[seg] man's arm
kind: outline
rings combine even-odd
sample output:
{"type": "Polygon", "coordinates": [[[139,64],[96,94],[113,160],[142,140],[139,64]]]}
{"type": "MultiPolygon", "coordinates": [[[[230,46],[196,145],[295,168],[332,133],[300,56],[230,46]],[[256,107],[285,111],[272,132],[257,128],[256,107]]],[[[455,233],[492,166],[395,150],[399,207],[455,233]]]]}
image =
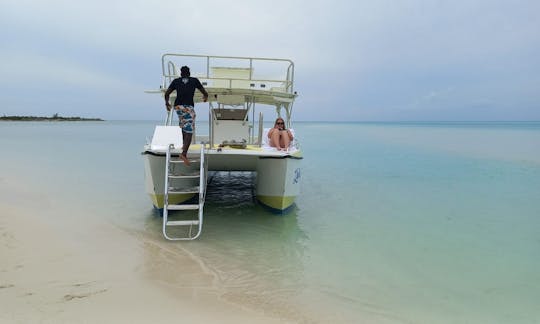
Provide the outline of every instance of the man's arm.
{"type": "Polygon", "coordinates": [[[203,102],[207,102],[208,98],[208,94],[206,90],[205,91],[204,87],[201,86],[201,89],[199,89],[203,95],[203,102]]]}
{"type": "Polygon", "coordinates": [[[169,87],[166,91],[164,96],[165,100],[165,104],[168,112],[171,108],[171,106],[169,102],[169,97],[173,90],[173,89],[169,87]]]}
{"type": "Polygon", "coordinates": [[[204,87],[201,83],[200,80],[196,79],[196,87],[203,95],[203,102],[206,102],[208,98],[208,94],[204,87]]]}

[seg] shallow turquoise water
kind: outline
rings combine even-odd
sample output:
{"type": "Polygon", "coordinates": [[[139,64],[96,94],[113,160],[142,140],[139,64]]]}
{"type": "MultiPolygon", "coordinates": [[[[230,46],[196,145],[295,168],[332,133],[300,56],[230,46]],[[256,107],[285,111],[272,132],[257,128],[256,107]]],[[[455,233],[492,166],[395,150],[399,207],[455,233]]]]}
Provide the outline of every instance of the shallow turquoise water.
{"type": "MultiPolygon", "coordinates": [[[[315,322],[354,322],[364,320],[383,323],[540,323],[537,301],[540,296],[540,122],[514,123],[296,123],[294,127],[303,149],[302,193],[297,199],[297,207],[288,215],[278,216],[268,212],[253,201],[252,175],[248,173],[220,173],[213,179],[205,209],[205,225],[201,239],[195,242],[174,244],[192,254],[217,276],[221,294],[224,298],[298,321],[315,322]]],[[[151,136],[155,122],[128,122],[113,121],[74,123],[0,123],[1,177],[22,176],[31,185],[48,190],[70,204],[79,206],[133,233],[144,233],[161,241],[160,221],[144,191],[141,151],[146,137],[151,136]]],[[[199,121],[200,133],[204,131],[205,123],[199,121]]]]}

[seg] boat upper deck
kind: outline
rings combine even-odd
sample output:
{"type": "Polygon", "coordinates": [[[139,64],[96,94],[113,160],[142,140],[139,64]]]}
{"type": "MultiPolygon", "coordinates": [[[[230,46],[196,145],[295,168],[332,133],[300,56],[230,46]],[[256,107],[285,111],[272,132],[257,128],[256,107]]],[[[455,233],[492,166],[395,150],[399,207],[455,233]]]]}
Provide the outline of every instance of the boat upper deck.
{"type": "MultiPolygon", "coordinates": [[[[163,54],[162,59],[162,83],[159,89],[146,91],[152,93],[164,93],[174,79],[180,77],[180,67],[185,65],[190,67],[191,75],[198,78],[209,93],[209,100],[232,105],[239,105],[247,102],[263,104],[274,106],[280,105],[287,107],[293,102],[297,95],[294,89],[294,64],[291,60],[266,58],[217,56],[174,54],[163,54]]],[[[202,96],[199,92],[195,92],[194,102],[202,102],[202,96]]]]}

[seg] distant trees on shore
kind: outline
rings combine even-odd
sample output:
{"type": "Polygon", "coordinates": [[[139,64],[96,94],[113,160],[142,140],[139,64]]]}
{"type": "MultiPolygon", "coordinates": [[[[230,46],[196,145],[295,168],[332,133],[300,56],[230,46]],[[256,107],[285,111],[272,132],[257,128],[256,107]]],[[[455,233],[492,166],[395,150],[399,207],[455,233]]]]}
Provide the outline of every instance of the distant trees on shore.
{"type": "Polygon", "coordinates": [[[60,114],[56,113],[52,117],[34,116],[8,116],[4,115],[0,117],[0,121],[55,121],[104,121],[103,119],[97,118],[93,118],[71,117],[63,117],[58,115],[60,114]]]}

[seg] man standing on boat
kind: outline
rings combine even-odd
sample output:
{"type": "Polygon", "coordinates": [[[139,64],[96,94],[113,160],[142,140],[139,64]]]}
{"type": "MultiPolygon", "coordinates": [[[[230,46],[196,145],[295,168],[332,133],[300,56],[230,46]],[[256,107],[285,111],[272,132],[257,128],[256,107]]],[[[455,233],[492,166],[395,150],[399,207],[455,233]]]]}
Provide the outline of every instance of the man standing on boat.
{"type": "Polygon", "coordinates": [[[203,101],[206,102],[208,98],[208,94],[201,83],[198,78],[190,77],[190,68],[182,65],[180,78],[174,79],[165,93],[165,100],[167,111],[170,111],[171,107],[169,100],[169,96],[175,90],[177,95],[174,104],[174,108],[176,111],[180,121],[179,125],[182,129],[183,145],[181,157],[185,165],[191,164],[187,158],[187,152],[191,143],[195,122],[194,97],[195,89],[198,89],[203,95],[203,101]]]}

